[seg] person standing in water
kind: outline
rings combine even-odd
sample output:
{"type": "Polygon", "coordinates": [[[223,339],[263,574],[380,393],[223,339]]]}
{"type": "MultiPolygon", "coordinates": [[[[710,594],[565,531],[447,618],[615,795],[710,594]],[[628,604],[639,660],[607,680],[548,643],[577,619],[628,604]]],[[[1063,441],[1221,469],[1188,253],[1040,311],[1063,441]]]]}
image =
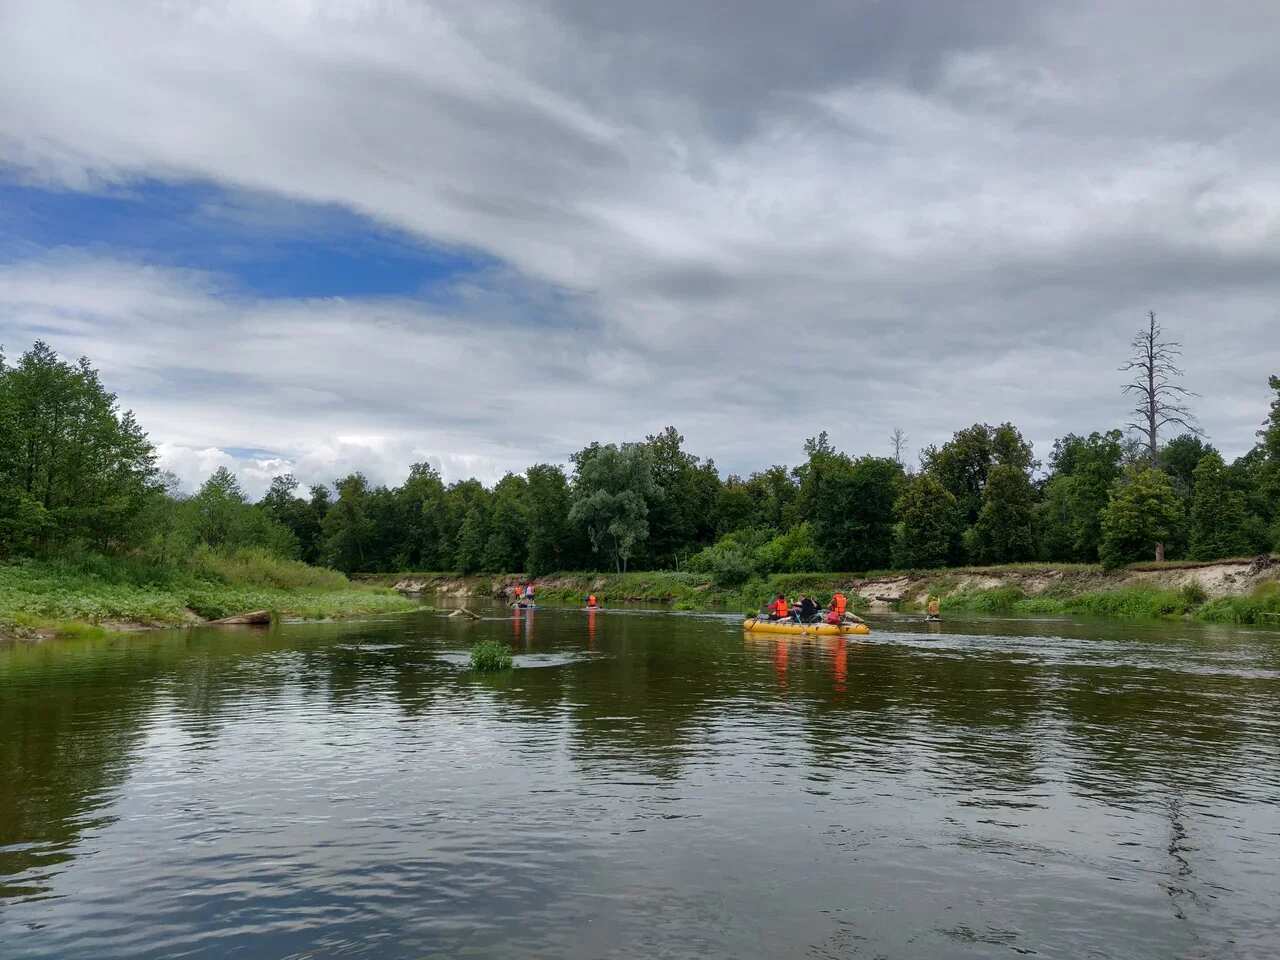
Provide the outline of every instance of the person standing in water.
{"type": "Polygon", "coordinates": [[[940,620],[940,601],[938,597],[934,595],[930,595],[927,600],[926,606],[927,620],[934,621],[940,620]]]}
{"type": "Polygon", "coordinates": [[[524,591],[524,601],[530,605],[534,603],[534,588],[532,582],[526,584],[524,591]]]}

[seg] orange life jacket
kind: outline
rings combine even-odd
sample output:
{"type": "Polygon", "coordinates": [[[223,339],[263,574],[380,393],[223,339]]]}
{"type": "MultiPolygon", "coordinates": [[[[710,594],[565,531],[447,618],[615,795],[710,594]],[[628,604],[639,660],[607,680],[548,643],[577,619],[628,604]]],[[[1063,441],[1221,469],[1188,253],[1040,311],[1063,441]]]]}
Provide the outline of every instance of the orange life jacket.
{"type": "Polygon", "coordinates": [[[595,595],[590,595],[587,599],[587,606],[592,607],[597,606],[597,599],[595,595]]]}
{"type": "Polygon", "coordinates": [[[774,602],[769,608],[777,618],[786,618],[789,614],[789,606],[785,599],[774,600],[774,602]]]}
{"type": "Polygon", "coordinates": [[[843,615],[846,609],[847,603],[846,597],[842,593],[838,592],[834,594],[833,599],[834,610],[837,615],[843,615]]]}

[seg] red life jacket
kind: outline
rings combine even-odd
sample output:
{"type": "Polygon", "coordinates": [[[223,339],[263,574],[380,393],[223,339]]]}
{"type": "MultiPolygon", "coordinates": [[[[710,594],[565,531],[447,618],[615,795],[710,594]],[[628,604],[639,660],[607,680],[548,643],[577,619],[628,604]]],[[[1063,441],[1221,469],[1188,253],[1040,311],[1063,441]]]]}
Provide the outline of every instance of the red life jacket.
{"type": "Polygon", "coordinates": [[[589,607],[593,607],[597,606],[597,598],[593,595],[589,595],[587,600],[587,604],[589,607]]]}

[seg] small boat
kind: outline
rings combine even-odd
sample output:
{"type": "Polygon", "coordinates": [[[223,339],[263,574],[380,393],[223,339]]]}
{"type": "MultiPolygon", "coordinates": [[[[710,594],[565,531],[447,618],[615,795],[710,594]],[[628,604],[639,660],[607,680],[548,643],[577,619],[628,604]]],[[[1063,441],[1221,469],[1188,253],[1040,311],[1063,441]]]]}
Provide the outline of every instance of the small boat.
{"type": "Polygon", "coordinates": [[[872,632],[867,624],[859,622],[839,624],[816,623],[802,624],[790,621],[775,621],[756,618],[749,618],[743,622],[743,629],[749,632],[771,633],[814,636],[831,635],[865,635],[872,632]]]}

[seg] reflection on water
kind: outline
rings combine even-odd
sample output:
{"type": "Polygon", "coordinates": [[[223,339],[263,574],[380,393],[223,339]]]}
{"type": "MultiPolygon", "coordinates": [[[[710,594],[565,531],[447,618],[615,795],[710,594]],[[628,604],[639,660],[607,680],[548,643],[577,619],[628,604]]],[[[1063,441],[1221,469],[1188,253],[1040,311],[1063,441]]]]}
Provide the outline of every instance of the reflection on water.
{"type": "Polygon", "coordinates": [[[354,624],[288,625],[267,631],[206,630],[0,649],[0,957],[447,956],[961,957],[1030,954],[1065,957],[1273,957],[1280,934],[1280,635],[1183,625],[987,620],[930,624],[893,618],[862,641],[743,635],[736,616],[541,609],[513,614],[495,607],[481,623],[424,614],[354,624]],[[484,635],[511,642],[519,670],[490,677],[467,671],[467,643],[484,635]]]}

